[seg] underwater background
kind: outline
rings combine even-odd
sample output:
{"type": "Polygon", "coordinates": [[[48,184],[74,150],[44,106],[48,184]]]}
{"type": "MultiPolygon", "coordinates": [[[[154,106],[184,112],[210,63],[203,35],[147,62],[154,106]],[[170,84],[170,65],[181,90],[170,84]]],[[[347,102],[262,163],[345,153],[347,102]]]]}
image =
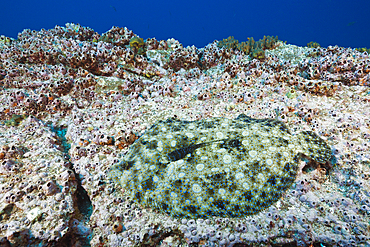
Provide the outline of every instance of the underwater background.
{"type": "Polygon", "coordinates": [[[106,32],[113,26],[124,27],[128,28],[144,39],[154,37],[158,40],[172,38],[179,40],[184,46],[191,45],[202,47],[211,42],[232,36],[241,41],[245,41],[249,36],[257,40],[263,38],[263,35],[278,35],[279,39],[292,44],[303,46],[312,41],[318,42],[321,46],[336,45],[346,47],[368,47],[370,42],[369,17],[370,2],[362,0],[347,1],[341,0],[323,0],[301,1],[296,0],[274,1],[174,1],[146,1],[142,0],[132,1],[113,0],[75,1],[26,1],[16,0],[14,1],[2,1],[0,20],[0,34],[10,37],[16,38],[18,33],[25,29],[38,30],[42,28],[49,29],[57,25],[63,26],[67,22],[77,23],[91,28],[100,33],[106,32]]]}
{"type": "Polygon", "coordinates": [[[327,0],[315,1],[120,1],[116,0],[72,1],[10,1],[1,1],[0,28],[0,246],[95,247],[118,246],[151,247],[201,247],[244,247],[249,246],[298,247],[370,246],[370,89],[369,0],[343,1],[327,0]]]}

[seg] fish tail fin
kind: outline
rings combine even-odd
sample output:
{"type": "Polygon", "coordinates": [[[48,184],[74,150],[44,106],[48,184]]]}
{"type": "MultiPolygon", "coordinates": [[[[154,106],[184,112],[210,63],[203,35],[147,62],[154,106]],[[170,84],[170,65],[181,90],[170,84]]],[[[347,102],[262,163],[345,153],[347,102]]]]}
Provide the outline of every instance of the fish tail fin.
{"type": "Polygon", "coordinates": [[[301,131],[297,136],[302,148],[302,152],[303,154],[320,163],[323,163],[330,160],[332,156],[332,152],[330,146],[321,138],[318,135],[311,131],[301,131]]]}

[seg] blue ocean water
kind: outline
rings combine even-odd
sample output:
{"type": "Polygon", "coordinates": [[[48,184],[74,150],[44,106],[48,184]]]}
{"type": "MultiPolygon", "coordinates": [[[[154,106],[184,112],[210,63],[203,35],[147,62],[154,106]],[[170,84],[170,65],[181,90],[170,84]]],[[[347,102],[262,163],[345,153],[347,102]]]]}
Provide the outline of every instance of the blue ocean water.
{"type": "Polygon", "coordinates": [[[278,35],[280,40],[286,41],[291,44],[304,45],[311,41],[318,42],[321,46],[336,45],[347,47],[370,47],[370,20],[369,15],[370,1],[366,0],[321,0],[301,1],[297,0],[243,1],[230,0],[226,1],[215,0],[211,1],[197,1],[193,0],[183,1],[168,1],[136,0],[132,1],[116,0],[75,0],[53,1],[38,0],[38,1],[13,0],[1,2],[0,28],[0,34],[15,38],[24,29],[40,30],[42,28],[49,29],[57,25],[63,26],[68,22],[77,23],[91,28],[100,33],[108,31],[112,26],[127,27],[144,39],[154,37],[159,40],[173,37],[181,42],[184,46],[193,45],[200,48],[213,41],[233,36],[240,41],[244,41],[253,36],[256,41],[264,35],[278,35]]]}

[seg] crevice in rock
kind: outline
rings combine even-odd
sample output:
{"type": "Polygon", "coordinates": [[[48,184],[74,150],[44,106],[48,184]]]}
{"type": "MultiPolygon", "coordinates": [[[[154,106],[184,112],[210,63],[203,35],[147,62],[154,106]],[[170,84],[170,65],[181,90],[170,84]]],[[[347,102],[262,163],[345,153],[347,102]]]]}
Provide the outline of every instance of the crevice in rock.
{"type": "MultiPolygon", "coordinates": [[[[88,222],[89,221],[93,211],[92,203],[89,197],[87,192],[81,184],[81,180],[79,174],[73,169],[73,164],[70,160],[69,150],[71,146],[65,137],[67,131],[67,127],[63,126],[53,126],[49,124],[50,129],[57,135],[61,142],[62,148],[63,154],[64,152],[65,157],[71,165],[70,169],[74,172],[75,177],[77,181],[76,201],[77,207],[80,215],[75,215],[79,220],[83,222],[88,222]]],[[[91,238],[91,233],[90,235],[82,239],[81,236],[75,236],[74,239],[78,239],[80,246],[91,246],[90,242],[91,238]]],[[[73,233],[70,234],[74,235],[73,233]]]]}

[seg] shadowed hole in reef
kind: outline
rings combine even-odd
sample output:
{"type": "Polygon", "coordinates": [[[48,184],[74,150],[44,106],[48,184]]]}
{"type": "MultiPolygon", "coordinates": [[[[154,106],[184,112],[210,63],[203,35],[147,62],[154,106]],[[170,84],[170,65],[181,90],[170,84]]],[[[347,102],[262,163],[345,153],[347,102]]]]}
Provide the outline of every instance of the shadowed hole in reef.
{"type": "Polygon", "coordinates": [[[0,212],[0,221],[2,221],[9,220],[12,214],[13,212],[14,214],[14,204],[9,204],[3,208],[0,212]]]}
{"type": "MultiPolygon", "coordinates": [[[[79,219],[86,222],[88,222],[89,221],[93,211],[92,203],[88,195],[87,191],[83,188],[81,184],[81,180],[79,174],[77,174],[73,168],[73,163],[69,162],[72,164],[71,167],[72,171],[73,171],[78,184],[77,189],[76,195],[77,201],[77,206],[80,213],[83,218],[84,219],[79,219]]],[[[56,133],[61,143],[63,150],[62,150],[65,155],[65,158],[69,161],[70,161],[69,150],[71,146],[67,141],[65,137],[65,135],[67,131],[67,127],[56,127],[49,124],[50,129],[55,133],[56,133]]],[[[83,247],[87,246],[91,246],[90,242],[92,235],[91,237],[91,233],[84,241],[79,240],[83,247]]]]}

